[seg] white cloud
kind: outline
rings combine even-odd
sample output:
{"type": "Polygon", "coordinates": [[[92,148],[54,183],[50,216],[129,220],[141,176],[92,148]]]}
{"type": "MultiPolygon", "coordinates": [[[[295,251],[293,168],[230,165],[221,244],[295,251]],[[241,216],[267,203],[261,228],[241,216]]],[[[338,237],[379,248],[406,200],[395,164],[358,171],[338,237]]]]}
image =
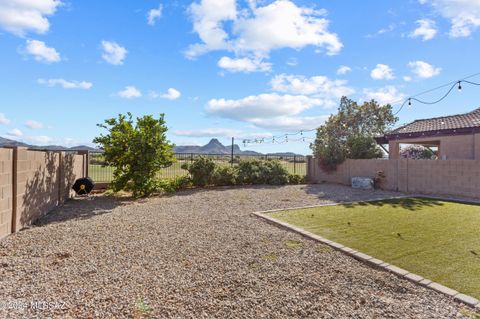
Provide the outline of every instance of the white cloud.
{"type": "Polygon", "coordinates": [[[325,11],[312,9],[298,6],[290,0],[277,0],[265,6],[258,6],[256,1],[250,2],[250,8],[238,11],[235,0],[218,1],[214,0],[202,0],[198,3],[193,3],[189,10],[193,18],[194,30],[200,38],[202,42],[190,46],[185,55],[192,58],[213,50],[228,50],[240,55],[251,54],[257,56],[266,57],[271,50],[286,48],[301,49],[307,46],[312,46],[323,49],[330,55],[336,54],[342,49],[343,45],[336,34],[332,33],[328,30],[329,21],[324,18],[325,11]],[[231,23],[231,30],[226,30],[225,22],[231,23]]]}
{"type": "Polygon", "coordinates": [[[231,72],[242,72],[246,73],[257,72],[266,72],[271,70],[271,63],[263,62],[258,58],[253,59],[249,58],[242,58],[234,59],[224,56],[218,62],[219,67],[231,72]]]}
{"type": "Polygon", "coordinates": [[[166,93],[161,94],[155,93],[157,92],[151,91],[149,94],[150,98],[152,98],[154,99],[159,97],[170,100],[175,100],[181,97],[181,92],[177,90],[174,88],[169,88],[166,93]]]}
{"type": "Polygon", "coordinates": [[[118,96],[122,98],[128,99],[137,98],[142,96],[142,93],[134,86],[126,86],[125,88],[117,93],[118,96]]]}
{"type": "Polygon", "coordinates": [[[322,115],[320,116],[307,116],[303,117],[281,116],[268,119],[255,119],[251,122],[256,125],[255,126],[267,129],[271,129],[285,131],[291,131],[306,130],[318,127],[326,121],[330,115],[322,115]]]}
{"type": "Polygon", "coordinates": [[[162,15],[163,6],[160,4],[158,8],[149,10],[148,14],[147,15],[147,23],[152,26],[154,26],[156,22],[156,20],[160,19],[162,15]]]}
{"type": "Polygon", "coordinates": [[[4,0],[0,2],[0,27],[18,36],[24,36],[29,31],[31,31],[42,34],[48,31],[50,25],[47,17],[53,15],[58,7],[62,4],[60,0],[4,0]]]}
{"type": "Polygon", "coordinates": [[[262,94],[254,96],[249,96],[242,99],[235,100],[219,99],[213,99],[208,102],[206,109],[207,113],[221,117],[242,121],[253,122],[258,119],[267,119],[282,116],[289,116],[296,115],[315,106],[322,106],[326,103],[322,100],[304,96],[282,95],[274,93],[272,94],[262,94]]]}
{"type": "Polygon", "coordinates": [[[121,46],[117,43],[116,42],[108,41],[103,40],[101,44],[102,46],[103,51],[102,58],[108,63],[114,65],[119,65],[123,64],[124,61],[128,52],[125,48],[121,46]]]}
{"type": "Polygon", "coordinates": [[[20,130],[16,128],[12,129],[11,131],[7,132],[7,135],[14,137],[21,137],[23,136],[23,132],[20,130]]]}
{"type": "Polygon", "coordinates": [[[397,88],[397,87],[389,85],[379,89],[364,89],[363,91],[364,95],[363,100],[369,101],[373,99],[377,101],[380,105],[391,104],[397,104],[405,99],[405,94],[401,93],[397,88]]]}
{"type": "Polygon", "coordinates": [[[6,125],[10,124],[11,121],[7,118],[6,117],[3,113],[0,113],[0,125],[6,125]]]}
{"type": "Polygon", "coordinates": [[[343,65],[338,68],[336,73],[339,75],[344,75],[350,72],[351,72],[352,69],[348,66],[343,65]]]}
{"type": "Polygon", "coordinates": [[[238,136],[242,132],[239,130],[224,128],[205,128],[207,129],[191,130],[180,130],[174,131],[174,134],[178,136],[199,137],[227,137],[238,136]]]}
{"type": "Polygon", "coordinates": [[[295,58],[291,58],[285,63],[288,65],[293,67],[294,66],[298,65],[298,60],[295,58]]]}
{"type": "Polygon", "coordinates": [[[414,74],[421,78],[430,78],[440,74],[442,68],[436,67],[426,62],[422,61],[412,61],[414,62],[409,62],[408,66],[409,66],[414,74]]]}
{"type": "Polygon", "coordinates": [[[421,19],[416,21],[416,22],[418,26],[412,33],[410,33],[409,37],[414,38],[421,37],[423,41],[427,41],[433,39],[436,35],[438,31],[436,27],[436,25],[435,21],[428,19],[421,19]]]}
{"type": "Polygon", "coordinates": [[[39,129],[44,128],[44,124],[40,122],[33,120],[27,120],[24,125],[32,129],[39,129]]]}
{"type": "Polygon", "coordinates": [[[347,96],[352,94],[356,91],[347,85],[347,81],[343,80],[332,80],[325,76],[314,76],[309,78],[299,75],[291,75],[281,74],[276,76],[271,80],[270,85],[274,91],[298,95],[311,95],[311,96],[322,100],[322,105],[326,107],[331,107],[337,105],[339,99],[343,96],[347,96]]]}
{"type": "Polygon", "coordinates": [[[201,0],[201,3],[192,3],[189,9],[189,11],[193,19],[193,29],[199,36],[202,42],[201,44],[191,45],[186,54],[189,57],[194,57],[212,50],[228,49],[227,41],[229,36],[227,32],[223,28],[223,22],[228,21],[235,20],[237,16],[236,4],[236,0],[225,0],[221,1],[211,0],[201,0]]]}
{"type": "Polygon", "coordinates": [[[371,78],[377,80],[392,80],[395,78],[393,70],[390,66],[383,64],[377,64],[375,68],[371,71],[371,78]]]}
{"type": "Polygon", "coordinates": [[[429,3],[434,9],[438,13],[446,19],[450,20],[451,28],[449,33],[451,37],[467,37],[480,26],[480,1],[476,0],[419,0],[420,4],[425,4],[429,3]]]}
{"type": "Polygon", "coordinates": [[[406,82],[408,82],[412,81],[412,77],[408,76],[403,76],[403,80],[406,82]]]}
{"type": "Polygon", "coordinates": [[[51,137],[42,135],[40,136],[33,136],[25,137],[25,141],[26,141],[29,143],[37,145],[43,145],[50,144],[55,140],[51,137]]]}
{"type": "Polygon", "coordinates": [[[26,54],[32,55],[36,61],[48,63],[59,62],[61,59],[60,55],[55,48],[49,47],[42,41],[36,40],[27,40],[24,52],[26,54]]]}
{"type": "Polygon", "coordinates": [[[56,78],[58,79],[38,79],[36,83],[50,87],[60,86],[64,88],[65,89],[83,89],[87,90],[91,88],[93,85],[92,83],[84,81],[68,81],[64,79],[60,78],[56,78]]]}
{"type": "Polygon", "coordinates": [[[372,34],[369,34],[365,36],[368,38],[374,38],[381,35],[389,33],[393,31],[397,28],[397,25],[393,23],[391,23],[385,28],[383,28],[372,34]]]}

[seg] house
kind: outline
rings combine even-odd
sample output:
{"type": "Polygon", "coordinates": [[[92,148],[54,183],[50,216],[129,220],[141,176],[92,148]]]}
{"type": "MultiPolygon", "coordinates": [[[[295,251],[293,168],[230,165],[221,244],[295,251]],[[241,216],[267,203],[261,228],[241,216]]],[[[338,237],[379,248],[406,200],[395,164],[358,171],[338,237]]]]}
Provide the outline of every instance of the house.
{"type": "Polygon", "coordinates": [[[382,137],[376,138],[378,144],[389,144],[389,159],[398,159],[400,156],[400,144],[412,144],[438,148],[438,158],[444,160],[480,160],[480,108],[468,113],[427,119],[421,119],[400,127],[382,137]]]}

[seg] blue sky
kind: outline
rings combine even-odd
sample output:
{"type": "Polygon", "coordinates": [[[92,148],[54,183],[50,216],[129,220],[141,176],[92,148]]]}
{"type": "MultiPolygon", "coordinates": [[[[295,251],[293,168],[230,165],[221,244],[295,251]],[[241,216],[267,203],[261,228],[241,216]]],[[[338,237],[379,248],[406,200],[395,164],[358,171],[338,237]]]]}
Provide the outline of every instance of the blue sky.
{"type": "MultiPolygon", "coordinates": [[[[0,0],[0,136],[36,144],[57,144],[68,145],[89,144],[100,131],[95,125],[105,119],[129,111],[136,115],[165,113],[171,141],[177,144],[204,144],[213,136],[228,144],[232,135],[238,139],[267,137],[317,127],[335,110],[341,96],[346,95],[358,101],[374,98],[383,103],[393,103],[395,111],[407,97],[480,71],[478,60],[480,49],[480,2],[476,0],[347,1],[267,0],[126,1],[0,0]]],[[[399,124],[420,118],[466,112],[480,106],[480,88],[465,84],[462,92],[455,91],[441,103],[431,106],[416,103],[399,113],[399,124]]],[[[246,148],[262,152],[279,151],[309,152],[308,143],[290,142],[282,144],[250,145],[246,148]]],[[[418,97],[425,100],[434,100],[445,92],[445,88],[418,97]]],[[[480,83],[480,76],[470,79],[480,83]]]]}

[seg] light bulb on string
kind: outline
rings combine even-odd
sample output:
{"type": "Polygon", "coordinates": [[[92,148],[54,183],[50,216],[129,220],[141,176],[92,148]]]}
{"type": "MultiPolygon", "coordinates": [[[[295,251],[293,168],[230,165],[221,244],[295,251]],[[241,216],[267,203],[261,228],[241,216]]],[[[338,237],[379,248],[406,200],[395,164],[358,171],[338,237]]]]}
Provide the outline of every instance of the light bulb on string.
{"type": "Polygon", "coordinates": [[[458,91],[461,92],[462,90],[461,81],[458,81],[458,91]]]}
{"type": "Polygon", "coordinates": [[[411,98],[409,98],[408,101],[408,105],[411,106],[412,105],[411,100],[411,98]]]}

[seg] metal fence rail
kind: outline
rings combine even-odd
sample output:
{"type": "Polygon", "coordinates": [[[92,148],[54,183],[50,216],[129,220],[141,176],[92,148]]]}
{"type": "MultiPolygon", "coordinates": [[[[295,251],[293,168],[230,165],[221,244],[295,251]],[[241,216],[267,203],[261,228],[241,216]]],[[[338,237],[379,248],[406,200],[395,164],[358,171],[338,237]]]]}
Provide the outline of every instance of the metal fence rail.
{"type": "MultiPolygon", "coordinates": [[[[175,154],[176,160],[172,165],[161,170],[158,177],[168,179],[188,175],[187,171],[180,167],[185,163],[189,163],[193,162],[195,158],[201,156],[213,159],[216,164],[221,165],[236,165],[242,160],[250,159],[273,160],[277,160],[292,174],[297,174],[302,176],[306,176],[306,157],[299,155],[234,155],[232,160],[231,154],[210,154],[188,153],[180,153],[175,154]]],[[[114,168],[105,165],[102,153],[91,153],[89,157],[89,175],[95,182],[102,183],[107,183],[112,181],[114,168]]]]}

